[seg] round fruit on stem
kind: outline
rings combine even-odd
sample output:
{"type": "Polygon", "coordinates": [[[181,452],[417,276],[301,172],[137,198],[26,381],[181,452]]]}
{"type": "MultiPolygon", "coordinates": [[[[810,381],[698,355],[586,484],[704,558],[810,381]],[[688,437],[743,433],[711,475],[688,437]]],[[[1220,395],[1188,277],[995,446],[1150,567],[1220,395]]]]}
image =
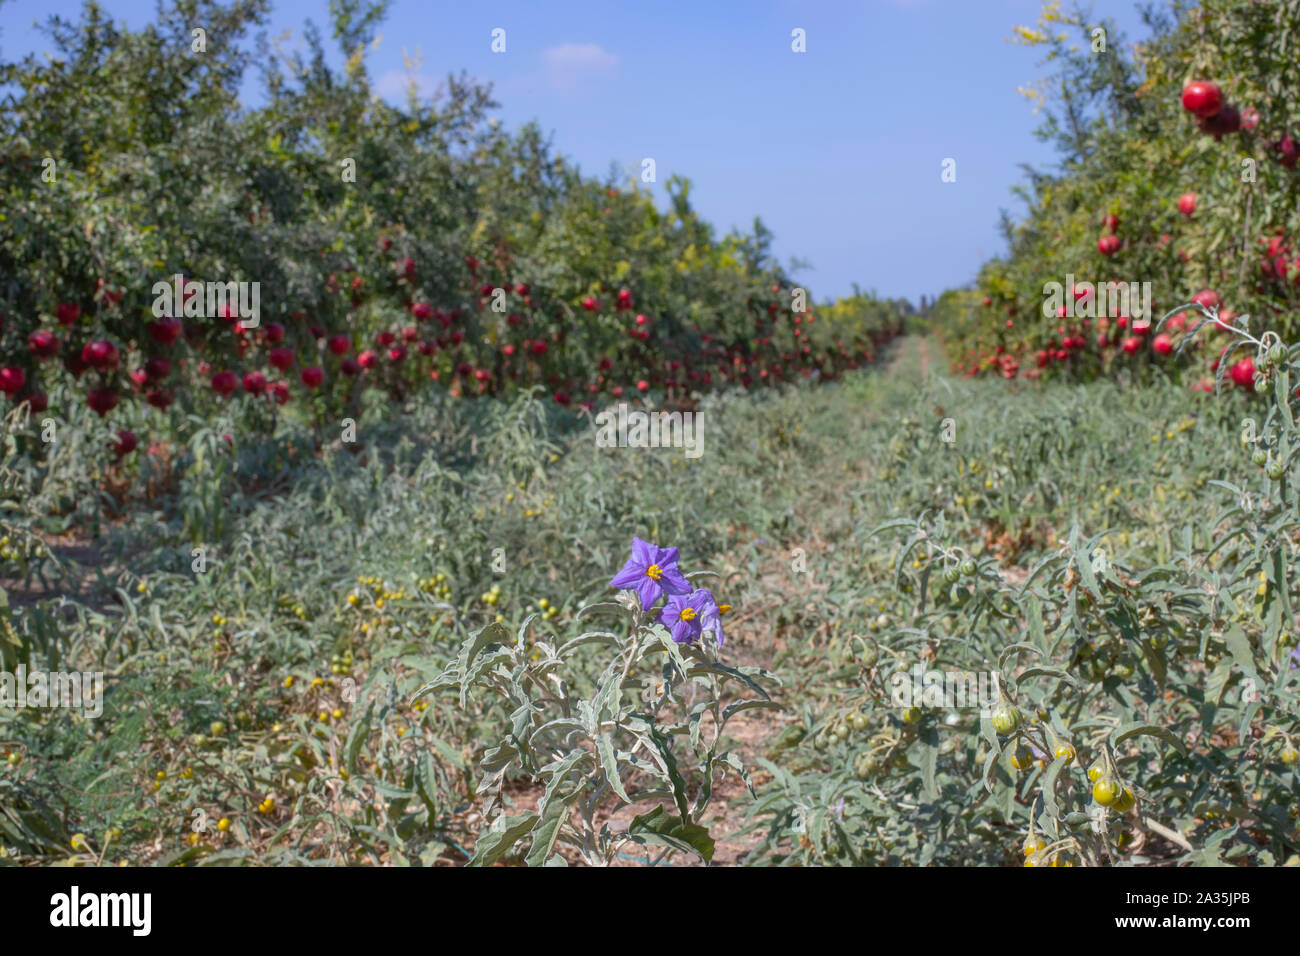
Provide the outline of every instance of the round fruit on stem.
{"type": "Polygon", "coordinates": [[[1195,81],[1186,85],[1183,90],[1181,100],[1183,108],[1191,112],[1199,118],[1204,119],[1214,115],[1223,108],[1224,100],[1221,90],[1217,85],[1211,82],[1195,81]]]}
{"type": "Polygon", "coordinates": [[[1092,794],[1094,801],[1099,805],[1107,807],[1115,806],[1122,796],[1124,789],[1120,783],[1113,778],[1103,776],[1094,783],[1092,794]]]}
{"type": "Polygon", "coordinates": [[[1005,704],[995,710],[991,717],[991,723],[996,732],[1003,735],[1014,733],[1020,723],[1020,716],[1018,710],[1013,706],[1005,704]]]}

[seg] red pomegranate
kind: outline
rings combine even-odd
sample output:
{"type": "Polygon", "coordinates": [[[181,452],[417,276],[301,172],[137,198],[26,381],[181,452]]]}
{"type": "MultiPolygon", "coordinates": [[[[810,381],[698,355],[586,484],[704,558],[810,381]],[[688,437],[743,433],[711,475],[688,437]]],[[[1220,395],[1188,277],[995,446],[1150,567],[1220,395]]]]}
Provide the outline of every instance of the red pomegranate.
{"type": "Polygon", "coordinates": [[[20,367],[2,367],[0,371],[0,391],[11,397],[16,396],[26,383],[26,372],[20,367]]]}
{"type": "Polygon", "coordinates": [[[29,349],[34,356],[41,359],[52,357],[58,353],[61,347],[61,342],[51,331],[39,329],[32,332],[28,338],[29,349]]]}
{"type": "Polygon", "coordinates": [[[81,312],[79,305],[69,302],[63,302],[58,305],[56,309],[56,316],[58,323],[62,326],[71,326],[79,319],[81,312]]]}
{"type": "Polygon", "coordinates": [[[123,428],[117,430],[117,441],[113,444],[112,449],[114,453],[119,459],[132,452],[137,448],[138,442],[137,436],[131,431],[123,428]]]}
{"type": "Polygon", "coordinates": [[[267,379],[263,373],[256,371],[248,373],[244,376],[242,384],[245,391],[252,395],[259,396],[266,392],[268,385],[267,379]]]}
{"type": "Polygon", "coordinates": [[[110,411],[116,407],[119,401],[119,396],[114,392],[108,389],[93,389],[87,393],[87,403],[89,407],[103,417],[110,411]]]}
{"type": "Polygon", "coordinates": [[[227,397],[234,393],[238,387],[239,380],[233,371],[225,370],[218,372],[211,377],[210,382],[211,389],[222,397],[227,397]]]}
{"type": "Polygon", "coordinates": [[[1220,88],[1212,82],[1196,81],[1186,85],[1182,93],[1182,102],[1183,108],[1191,112],[1199,118],[1207,118],[1217,113],[1223,108],[1224,100],[1220,88]]]}
{"type": "Polygon", "coordinates": [[[180,336],[183,328],[181,320],[173,317],[161,317],[155,321],[148,323],[146,327],[149,335],[157,343],[161,345],[170,345],[180,336]]]}

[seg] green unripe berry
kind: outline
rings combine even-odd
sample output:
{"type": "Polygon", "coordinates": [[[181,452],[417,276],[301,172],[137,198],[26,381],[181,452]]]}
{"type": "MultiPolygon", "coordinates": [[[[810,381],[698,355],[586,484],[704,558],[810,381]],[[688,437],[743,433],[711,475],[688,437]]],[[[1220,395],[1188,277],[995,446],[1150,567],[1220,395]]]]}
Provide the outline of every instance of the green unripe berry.
{"type": "Polygon", "coordinates": [[[1004,705],[996,710],[991,717],[992,726],[997,733],[1005,735],[1013,733],[1018,728],[1020,721],[1020,715],[1016,708],[1008,705],[1004,705]]]}

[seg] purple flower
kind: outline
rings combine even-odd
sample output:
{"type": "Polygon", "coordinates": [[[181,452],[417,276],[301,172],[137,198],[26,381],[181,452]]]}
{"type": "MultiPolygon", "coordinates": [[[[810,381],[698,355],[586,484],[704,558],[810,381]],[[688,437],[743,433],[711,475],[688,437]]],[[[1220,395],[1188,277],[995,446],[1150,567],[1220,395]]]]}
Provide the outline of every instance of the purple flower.
{"type": "Polygon", "coordinates": [[[669,629],[672,639],[678,643],[692,643],[702,632],[702,618],[707,607],[714,606],[713,599],[707,590],[697,589],[688,596],[672,595],[659,617],[659,622],[669,629]]]}
{"type": "Polygon", "coordinates": [[[724,635],[721,623],[721,616],[731,610],[731,605],[717,603],[711,592],[706,589],[701,589],[695,593],[701,593],[707,597],[707,602],[701,613],[701,632],[712,630],[715,634],[719,648],[724,643],[724,635]]]}
{"type": "Polygon", "coordinates": [[[611,587],[634,590],[640,598],[643,610],[647,610],[663,595],[682,595],[690,593],[691,585],[677,568],[678,548],[663,549],[635,536],[631,556],[623,568],[610,582],[611,587]]]}

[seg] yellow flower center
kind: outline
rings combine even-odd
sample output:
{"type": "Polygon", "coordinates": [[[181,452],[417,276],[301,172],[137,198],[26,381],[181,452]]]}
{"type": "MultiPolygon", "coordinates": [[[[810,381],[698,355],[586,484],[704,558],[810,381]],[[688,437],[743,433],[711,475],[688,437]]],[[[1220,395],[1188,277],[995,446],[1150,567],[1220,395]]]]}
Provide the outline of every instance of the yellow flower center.
{"type": "Polygon", "coordinates": [[[646,570],[646,575],[652,579],[657,581],[661,578],[662,572],[661,568],[656,564],[651,564],[646,570]]]}
{"type": "Polygon", "coordinates": [[[687,608],[683,608],[680,614],[681,619],[687,621],[693,620],[697,616],[697,612],[693,609],[688,607],[687,608]]]}
{"type": "Polygon", "coordinates": [[[728,604],[719,604],[717,608],[720,614],[724,614],[729,612],[732,610],[732,606],[728,604]]]}

